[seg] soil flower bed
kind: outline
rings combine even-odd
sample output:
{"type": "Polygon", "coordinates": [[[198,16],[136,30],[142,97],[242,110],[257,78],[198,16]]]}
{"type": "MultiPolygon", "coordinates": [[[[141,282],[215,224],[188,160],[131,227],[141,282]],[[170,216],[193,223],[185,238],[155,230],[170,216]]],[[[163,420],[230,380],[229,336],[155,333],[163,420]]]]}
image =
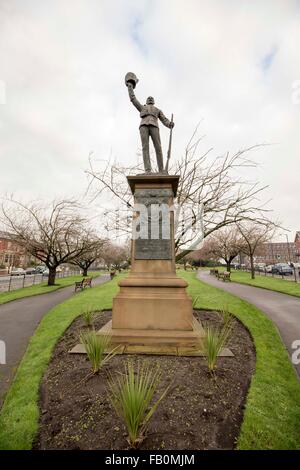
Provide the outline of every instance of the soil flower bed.
{"type": "MultiPolygon", "coordinates": [[[[218,366],[214,377],[209,373],[205,359],[201,357],[151,356],[116,355],[96,376],[90,376],[90,365],[86,355],[73,355],[68,352],[78,341],[79,332],[86,327],[82,318],[78,317],[71,325],[57,344],[40,388],[40,428],[34,444],[34,449],[110,449],[119,450],[128,448],[127,435],[123,424],[116,414],[107,395],[107,373],[114,374],[123,371],[124,361],[130,359],[135,365],[139,361],[145,361],[152,365],[158,364],[162,373],[158,394],[171,384],[167,395],[157,408],[149,424],[145,438],[139,448],[152,450],[167,449],[173,450],[190,449],[234,449],[243,418],[243,409],[251,379],[255,366],[255,352],[251,337],[246,329],[238,320],[234,320],[232,334],[228,345],[235,357],[222,357],[218,359],[218,366]]],[[[214,326],[221,322],[218,312],[200,310],[194,313],[201,321],[214,326]]],[[[111,318],[111,312],[107,311],[95,315],[94,325],[97,330],[111,318]]]]}

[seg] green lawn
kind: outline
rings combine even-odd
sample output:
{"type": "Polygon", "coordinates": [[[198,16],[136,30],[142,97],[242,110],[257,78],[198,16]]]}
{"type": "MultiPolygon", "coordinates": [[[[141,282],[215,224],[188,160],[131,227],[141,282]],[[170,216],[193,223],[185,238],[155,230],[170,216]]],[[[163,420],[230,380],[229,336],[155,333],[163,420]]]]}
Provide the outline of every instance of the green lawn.
{"type": "Polygon", "coordinates": [[[251,274],[246,272],[236,271],[231,271],[231,280],[240,283],[272,290],[291,295],[295,296],[300,297],[300,284],[293,281],[289,281],[284,279],[274,278],[270,276],[260,275],[256,273],[255,280],[251,279],[251,274]]]}
{"type": "Polygon", "coordinates": [[[249,330],[253,338],[256,350],[256,369],[247,398],[244,420],[238,442],[237,449],[300,449],[300,384],[286,350],[274,325],[259,309],[235,296],[197,280],[194,273],[186,273],[182,272],[181,275],[189,281],[189,291],[192,297],[199,295],[198,301],[196,306],[200,308],[215,309],[228,308],[249,330]]]}
{"type": "MultiPolygon", "coordinates": [[[[56,284],[53,286],[47,286],[47,282],[43,282],[39,284],[18,289],[14,290],[10,292],[4,292],[0,293],[0,305],[8,302],[26,297],[38,295],[54,291],[59,289],[65,287],[69,286],[73,284],[77,281],[82,279],[82,275],[77,276],[72,276],[64,278],[60,278],[56,280],[56,284]]],[[[99,276],[99,272],[95,273],[88,273],[89,277],[95,277],[99,276]]]]}
{"type": "MultiPolygon", "coordinates": [[[[240,299],[197,280],[193,272],[180,272],[182,276],[188,280],[190,293],[194,298],[199,295],[197,307],[209,309],[221,309],[226,307],[248,327],[254,339],[257,356],[256,370],[252,380],[246,403],[245,416],[238,442],[238,449],[300,449],[300,435],[299,431],[300,413],[300,384],[276,329],[270,320],[255,307],[240,299]]],[[[85,305],[97,309],[111,308],[113,296],[117,293],[117,283],[119,275],[112,281],[78,294],[52,309],[42,320],[30,342],[26,352],[16,373],[15,379],[6,397],[0,416],[0,449],[30,449],[38,429],[39,411],[38,405],[39,393],[39,385],[57,341],[69,325],[82,311],[85,305]]]]}
{"type": "Polygon", "coordinates": [[[112,300],[118,289],[117,281],[121,276],[116,276],[114,280],[79,293],[50,310],[43,318],[30,341],[26,352],[17,370],[13,383],[8,392],[0,414],[0,450],[9,449],[30,449],[38,427],[39,412],[38,403],[40,381],[51,357],[52,351],[57,341],[70,324],[83,310],[86,305],[90,308],[100,309],[111,308],[112,300]]]}

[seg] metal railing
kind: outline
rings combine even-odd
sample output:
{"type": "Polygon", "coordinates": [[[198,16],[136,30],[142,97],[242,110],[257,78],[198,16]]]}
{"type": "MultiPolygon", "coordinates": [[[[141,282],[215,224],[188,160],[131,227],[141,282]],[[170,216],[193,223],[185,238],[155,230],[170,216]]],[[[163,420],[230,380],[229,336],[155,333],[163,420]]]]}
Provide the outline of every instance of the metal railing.
{"type": "MultiPolygon", "coordinates": [[[[31,274],[33,275],[25,274],[11,276],[9,275],[0,277],[0,292],[7,292],[12,291],[17,289],[31,286],[39,284],[48,280],[48,274],[31,274]]],[[[79,270],[73,270],[71,271],[58,272],[56,275],[56,279],[58,279],[78,275],[81,273],[79,270]]]]}
{"type": "MultiPolygon", "coordinates": [[[[285,274],[281,273],[277,274],[270,272],[265,271],[267,270],[261,270],[255,269],[255,275],[270,277],[276,278],[278,279],[282,279],[299,283],[300,281],[299,268],[292,268],[293,270],[293,274],[285,274]]],[[[232,268],[232,271],[236,271],[251,272],[251,269],[248,267],[244,267],[242,268],[232,268]]]]}

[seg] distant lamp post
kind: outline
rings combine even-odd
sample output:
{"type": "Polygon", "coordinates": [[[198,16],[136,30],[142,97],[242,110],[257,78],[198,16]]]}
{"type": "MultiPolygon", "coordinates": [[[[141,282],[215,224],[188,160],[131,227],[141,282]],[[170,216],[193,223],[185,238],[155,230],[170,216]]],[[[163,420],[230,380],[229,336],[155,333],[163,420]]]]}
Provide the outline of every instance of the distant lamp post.
{"type": "Polygon", "coordinates": [[[14,251],[11,255],[10,253],[9,262],[9,272],[11,272],[13,270],[15,258],[15,254],[14,251]]]}
{"type": "Polygon", "coordinates": [[[288,236],[289,235],[285,234],[287,242],[288,257],[290,266],[293,268],[294,275],[295,281],[296,283],[297,281],[297,279],[296,270],[294,266],[294,262],[292,266],[291,257],[289,242],[288,236]]]}
{"type": "Polygon", "coordinates": [[[272,260],[272,264],[275,264],[275,261],[273,248],[273,244],[271,241],[271,248],[272,260]]]}
{"type": "Polygon", "coordinates": [[[288,235],[286,234],[285,234],[287,242],[287,246],[288,254],[289,263],[291,266],[291,257],[289,243],[288,235]]]}

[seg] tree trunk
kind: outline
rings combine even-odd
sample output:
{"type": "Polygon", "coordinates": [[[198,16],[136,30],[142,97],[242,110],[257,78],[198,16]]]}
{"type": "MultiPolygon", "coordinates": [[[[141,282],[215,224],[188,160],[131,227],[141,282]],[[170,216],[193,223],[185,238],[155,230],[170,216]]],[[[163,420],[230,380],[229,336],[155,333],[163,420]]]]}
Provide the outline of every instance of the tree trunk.
{"type": "Polygon", "coordinates": [[[83,277],[87,277],[88,275],[88,268],[84,267],[86,268],[83,268],[83,277]]]}
{"type": "Polygon", "coordinates": [[[56,271],[56,266],[55,268],[51,267],[52,268],[49,268],[48,285],[48,286],[52,286],[55,285],[56,271]]]}
{"type": "Polygon", "coordinates": [[[231,261],[230,260],[226,260],[226,268],[228,272],[231,272],[231,261]]]}
{"type": "Polygon", "coordinates": [[[251,273],[251,278],[254,279],[255,279],[255,273],[254,264],[253,255],[250,255],[250,259],[251,273]]]}

